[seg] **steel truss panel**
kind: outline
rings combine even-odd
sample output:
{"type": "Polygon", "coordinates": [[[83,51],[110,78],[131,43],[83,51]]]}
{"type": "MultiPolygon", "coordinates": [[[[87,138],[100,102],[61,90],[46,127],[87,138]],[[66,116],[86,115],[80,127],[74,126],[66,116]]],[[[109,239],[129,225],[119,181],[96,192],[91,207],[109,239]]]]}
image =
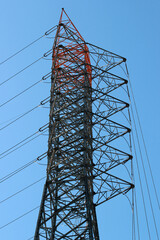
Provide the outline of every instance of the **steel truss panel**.
{"type": "Polygon", "coordinates": [[[130,126],[126,120],[129,119],[128,112],[129,105],[127,99],[121,100],[120,98],[121,90],[125,89],[128,81],[117,74],[121,65],[125,62],[125,58],[117,55],[88,43],[86,43],[67,15],[63,9],[57,31],[53,47],[53,54],[51,84],[49,133],[48,146],[48,154],[47,177],[43,193],[34,240],[40,240],[44,239],[53,240],[57,240],[64,239],[69,240],[73,239],[98,240],[99,236],[95,207],[120,194],[126,194],[133,186],[125,171],[123,177],[117,176],[117,168],[125,169],[124,165],[131,162],[132,158],[130,151],[131,147],[130,142],[130,126]],[[128,150],[125,142],[128,141],[128,150]],[[125,117],[123,123],[121,116],[125,117]]]}

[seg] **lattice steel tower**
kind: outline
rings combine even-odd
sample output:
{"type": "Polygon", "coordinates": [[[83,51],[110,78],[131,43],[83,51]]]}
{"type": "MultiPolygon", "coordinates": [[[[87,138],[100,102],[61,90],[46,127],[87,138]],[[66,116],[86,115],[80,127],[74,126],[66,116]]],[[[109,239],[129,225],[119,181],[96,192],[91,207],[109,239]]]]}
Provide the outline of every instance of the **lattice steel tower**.
{"type": "Polygon", "coordinates": [[[124,58],[88,43],[86,43],[64,10],[63,8],[57,30],[53,46],[52,69],[51,83],[50,106],[47,176],[42,198],[34,239],[39,240],[43,239],[54,240],[66,239],[69,240],[74,239],[96,240],[100,239],[99,234],[96,213],[96,207],[108,200],[120,194],[126,194],[133,186],[131,179],[127,175],[129,170],[127,164],[131,165],[132,156],[130,152],[131,148],[130,137],[130,121],[128,113],[129,104],[124,100],[120,100],[119,97],[123,91],[127,97],[127,80],[117,75],[121,69],[120,66],[126,62],[124,58]],[[111,74],[111,69],[115,71],[111,74]]]}

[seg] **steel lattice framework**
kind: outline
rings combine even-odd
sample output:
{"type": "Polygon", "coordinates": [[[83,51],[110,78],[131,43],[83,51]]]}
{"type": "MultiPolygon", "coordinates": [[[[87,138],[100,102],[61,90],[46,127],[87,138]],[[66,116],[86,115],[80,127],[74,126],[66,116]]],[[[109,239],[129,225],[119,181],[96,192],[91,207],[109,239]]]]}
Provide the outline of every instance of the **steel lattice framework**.
{"type": "Polygon", "coordinates": [[[121,65],[127,60],[122,57],[88,43],[86,43],[64,10],[63,8],[62,11],[53,46],[50,104],[50,112],[48,150],[47,178],[44,188],[34,240],[44,239],[57,240],[63,239],[70,240],[72,239],[99,240],[99,234],[95,207],[120,194],[127,194],[130,189],[134,187],[128,173],[132,170],[128,168],[127,164],[131,165],[132,158],[131,153],[129,108],[127,101],[118,99],[122,92],[127,95],[127,81],[124,77],[118,76],[121,65]]]}

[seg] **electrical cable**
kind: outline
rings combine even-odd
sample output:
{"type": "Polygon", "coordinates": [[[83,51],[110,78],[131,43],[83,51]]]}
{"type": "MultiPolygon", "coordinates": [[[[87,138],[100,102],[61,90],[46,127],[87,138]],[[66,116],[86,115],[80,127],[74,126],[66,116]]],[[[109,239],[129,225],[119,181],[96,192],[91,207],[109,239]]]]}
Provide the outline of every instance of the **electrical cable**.
{"type": "Polygon", "coordinates": [[[8,174],[2,178],[0,179],[0,183],[1,183],[7,180],[13,176],[20,172],[26,168],[30,166],[37,161],[37,158],[36,158],[32,160],[31,161],[24,165],[12,172],[8,174]]]}
{"type": "Polygon", "coordinates": [[[24,142],[38,133],[40,131],[37,131],[35,132],[26,138],[22,140],[10,148],[1,153],[0,156],[4,155],[6,153],[14,148],[24,142]]]}
{"type": "Polygon", "coordinates": [[[18,118],[15,119],[1,128],[0,127],[0,131],[6,128],[17,121],[23,117],[36,109],[40,106],[40,104],[36,106],[26,112],[18,117],[18,118]]]}
{"type": "Polygon", "coordinates": [[[135,228],[135,214],[134,207],[135,203],[134,198],[135,191],[133,187],[132,190],[132,202],[131,206],[132,210],[132,239],[135,240],[136,240],[136,236],[135,231],[136,233],[135,228]]]}
{"type": "Polygon", "coordinates": [[[27,91],[38,84],[39,83],[46,80],[47,79],[51,76],[51,72],[50,72],[45,75],[39,80],[25,89],[19,93],[8,100],[0,105],[0,107],[1,107],[5,105],[13,100],[27,91]]]}
{"type": "Polygon", "coordinates": [[[0,179],[0,183],[4,182],[5,181],[9,178],[15,175],[26,168],[27,167],[31,165],[32,164],[37,162],[37,163],[46,157],[47,157],[47,152],[46,152],[42,154],[36,158],[32,160],[26,164],[17,169],[3,177],[3,178],[0,179]]]}
{"type": "MultiPolygon", "coordinates": [[[[149,196],[149,200],[151,208],[152,214],[153,219],[156,232],[157,238],[159,240],[158,229],[157,231],[157,226],[154,213],[153,208],[153,207],[150,194],[148,183],[145,169],[144,164],[144,162],[141,150],[139,139],[137,129],[135,120],[132,107],[131,105],[131,111],[132,115],[135,128],[136,136],[138,144],[138,146],[140,154],[142,165],[144,173],[146,183],[148,195],[149,196]]],[[[130,94],[129,93],[129,89],[128,92],[128,96],[131,104],[130,94]]]]}
{"type": "Polygon", "coordinates": [[[3,125],[10,122],[22,114],[17,114],[17,115],[13,117],[8,119],[8,120],[1,122],[0,121],[0,125],[3,125]]]}
{"type": "MultiPolygon", "coordinates": [[[[147,160],[151,176],[152,180],[152,185],[153,183],[156,198],[158,205],[158,207],[160,207],[157,193],[154,181],[152,172],[148,154],[144,138],[141,125],[139,116],[135,100],[131,83],[129,76],[128,67],[127,69],[127,64],[125,63],[126,70],[128,79],[129,79],[130,86],[132,95],[135,108],[138,121],[143,142],[143,144],[145,149],[146,157],[147,155],[147,160]]],[[[138,143],[139,150],[141,158],[142,165],[144,173],[147,189],[148,194],[149,198],[150,205],[153,219],[156,232],[157,238],[159,240],[159,237],[158,230],[157,226],[153,209],[153,207],[151,199],[150,192],[147,179],[146,172],[145,170],[143,158],[140,145],[137,129],[136,124],[134,117],[132,106],[131,105],[131,109],[134,123],[135,126],[136,136],[138,143]]],[[[138,234],[138,235],[140,239],[139,231],[138,234]]],[[[130,100],[130,95],[129,98],[130,100]]],[[[129,91],[128,92],[129,94],[129,91]]]]}
{"type": "Polygon", "coordinates": [[[34,137],[28,141],[24,143],[18,147],[14,149],[8,153],[7,152],[4,156],[0,157],[0,159],[3,159],[4,158],[13,152],[17,150],[28,143],[32,141],[38,137],[44,134],[42,133],[37,132],[40,134],[34,137]]]}
{"type": "MultiPolygon", "coordinates": [[[[150,238],[150,233],[149,228],[147,214],[145,204],[144,197],[142,189],[142,187],[140,173],[139,169],[138,164],[137,154],[134,140],[133,132],[132,131],[133,144],[135,152],[135,156],[137,165],[138,173],[140,184],[141,189],[142,197],[144,207],[145,215],[147,224],[148,234],[149,232],[149,236],[150,238]]],[[[138,239],[140,240],[140,233],[139,228],[138,213],[137,206],[136,195],[136,191],[134,192],[135,194],[135,198],[134,196],[135,200],[136,214],[137,225],[138,233],[138,239]]],[[[133,117],[134,118],[133,112],[132,108],[130,95],[128,87],[127,88],[128,98],[129,98],[131,109],[133,117]]],[[[134,174],[133,167],[132,165],[133,177],[133,178],[135,184],[134,174]]],[[[131,125],[131,116],[129,111],[129,115],[130,123],[131,125]]],[[[123,70],[125,74],[126,74],[124,70],[123,70]]],[[[135,120],[134,123],[135,125],[135,120]]],[[[134,230],[135,232],[135,229],[134,230]]]]}
{"type": "Polygon", "coordinates": [[[138,135],[137,129],[133,113],[132,105],[131,108],[131,109],[133,120],[135,127],[136,136],[138,144],[140,155],[141,160],[144,173],[144,175],[146,183],[147,190],[150,204],[152,215],[153,219],[156,232],[157,238],[159,240],[159,236],[156,222],[154,213],[153,208],[152,202],[149,189],[147,178],[145,169],[144,164],[144,162],[141,149],[139,140],[138,135]]]}
{"type": "Polygon", "coordinates": [[[26,240],[30,240],[34,238],[34,236],[31,237],[26,240]]]}
{"type": "MultiPolygon", "coordinates": [[[[32,137],[39,133],[39,131],[38,131],[34,133],[33,133],[29,136],[21,141],[17,143],[13,146],[8,149],[0,154],[0,156],[4,155],[4,154],[13,149],[19,145],[27,140],[32,137]]],[[[0,159],[1,159],[1,158],[0,157],[0,159]]]]}
{"type": "Polygon", "coordinates": [[[135,203],[136,215],[137,225],[138,235],[138,239],[140,240],[140,234],[139,225],[138,212],[137,204],[136,191],[135,192],[135,203]]]}
{"type": "Polygon", "coordinates": [[[15,53],[4,60],[0,63],[1,66],[3,64],[17,55],[32,45],[37,42],[44,37],[49,35],[51,33],[56,29],[57,25],[53,27],[46,31],[45,34],[44,34],[27,45],[21,49],[19,50],[15,53]]]}
{"type": "Polygon", "coordinates": [[[35,86],[42,81],[42,79],[38,81],[28,87],[16,95],[5,102],[0,105],[0,107],[1,107],[7,104],[16,98],[24,93],[30,89],[35,86]]]}
{"type": "MultiPolygon", "coordinates": [[[[136,208],[136,218],[137,222],[138,236],[138,240],[140,240],[139,228],[138,213],[137,209],[136,194],[136,189],[134,188],[132,188],[132,211],[133,213],[132,212],[133,216],[132,225],[132,238],[135,239],[136,239],[136,235],[135,222],[135,212],[134,208],[136,208]]],[[[133,161],[131,161],[131,170],[132,182],[134,185],[135,187],[135,177],[134,172],[133,161]]],[[[127,94],[128,96],[130,106],[131,106],[131,102],[129,90],[128,85],[126,90],[123,88],[127,94]]],[[[129,122],[131,130],[132,130],[132,123],[131,116],[129,108],[128,110],[129,122]]],[[[132,147],[131,142],[132,142],[131,138],[131,134],[129,135],[130,141],[130,152],[132,156],[133,154],[132,147]]]]}
{"type": "MultiPolygon", "coordinates": [[[[17,55],[24,50],[39,40],[46,35],[48,35],[53,31],[55,27],[54,27],[49,30],[42,36],[38,38],[20,50],[6,59],[2,62],[0,64],[1,65],[8,61],[10,59],[17,55]]],[[[25,216],[30,213],[39,208],[39,206],[36,207],[25,213],[17,218],[6,224],[0,227],[0,229],[2,229],[7,226],[11,224],[25,216]]],[[[2,85],[25,70],[44,57],[45,56],[43,56],[32,63],[12,76],[1,83],[0,86],[2,85]]],[[[0,107],[3,106],[14,99],[19,96],[23,93],[30,89],[32,87],[39,83],[42,80],[40,80],[23,91],[15,96],[4,103],[0,105],[0,107]]],[[[18,194],[19,193],[32,186],[44,178],[44,177],[39,180],[33,183],[21,190],[9,197],[5,199],[0,202],[1,203],[18,194]]],[[[36,161],[34,159],[34,161],[32,160],[31,162],[22,167],[17,170],[19,171],[14,171],[13,173],[8,175],[7,179],[30,165],[34,162],[36,161]]],[[[45,129],[40,128],[39,131],[33,134],[28,137],[11,148],[8,150],[10,150],[17,146],[31,137],[40,132],[44,130],[45,129]]],[[[25,115],[31,111],[33,111],[33,109],[25,113],[25,115]]],[[[1,155],[7,152],[8,151],[4,151],[1,155]]],[[[3,181],[5,181],[6,178],[3,178],[3,181]]],[[[27,240],[34,238],[32,237],[27,240]]],[[[38,134],[41,135],[42,133],[38,134]]],[[[20,119],[22,117],[21,115],[20,119]]],[[[18,117],[17,121],[19,119],[18,117]]],[[[10,122],[9,126],[11,124],[10,122]]],[[[33,140],[35,137],[32,139],[33,140]]],[[[22,146],[25,144],[21,145],[22,146]]]]}
{"type": "MultiPolygon", "coordinates": [[[[143,157],[140,145],[139,136],[138,138],[138,133],[135,120],[132,107],[131,105],[131,109],[133,120],[135,127],[136,136],[138,144],[140,155],[143,169],[144,173],[145,180],[148,194],[150,205],[153,219],[156,232],[157,238],[159,240],[159,237],[158,230],[155,217],[152,203],[150,192],[148,182],[145,168],[144,163],[143,157]]],[[[126,69],[126,70],[129,77],[128,70],[128,69],[126,69]]],[[[130,100],[130,95],[129,98],[130,100]]],[[[132,92],[133,94],[133,91],[132,92]]],[[[137,113],[138,115],[138,112],[137,113]]]]}
{"type": "MultiPolygon", "coordinates": [[[[135,192],[135,187],[133,187],[132,190],[132,202],[131,206],[132,210],[132,239],[135,240],[136,240],[136,236],[135,221],[135,203],[134,199],[136,198],[134,198],[135,192]]],[[[131,180],[133,185],[135,186],[134,168],[133,167],[133,159],[131,159],[131,180]]],[[[132,145],[131,135],[129,132],[129,144],[130,142],[129,147],[131,156],[133,156],[132,145]]],[[[129,119],[128,120],[130,127],[130,128],[132,132],[132,128],[131,115],[128,107],[128,115],[129,119]]],[[[127,94],[129,94],[128,89],[127,87],[127,94]]]]}
{"type": "Polygon", "coordinates": [[[146,224],[147,222],[147,227],[149,238],[151,240],[151,236],[150,233],[148,220],[146,208],[144,197],[144,195],[143,191],[141,178],[140,173],[139,166],[138,162],[136,149],[135,144],[133,133],[133,131],[130,133],[132,134],[133,144],[135,155],[136,162],[138,173],[139,180],[140,186],[142,197],[143,205],[145,214],[146,224]]]}
{"type": "Polygon", "coordinates": [[[34,107],[26,112],[22,114],[19,114],[17,118],[13,118],[15,119],[13,120],[1,128],[0,127],[0,131],[6,128],[20,119],[28,114],[36,109],[41,106],[43,107],[47,102],[49,102],[48,98],[49,100],[49,97],[48,97],[46,98],[40,102],[40,104],[34,107]]]}
{"type": "Polygon", "coordinates": [[[45,36],[45,34],[41,36],[32,42],[21,49],[9,57],[5,59],[5,60],[0,63],[0,65],[4,64],[6,62],[20,53],[35,43],[41,39],[45,36]]]}
{"type": "Polygon", "coordinates": [[[138,122],[140,129],[141,134],[144,147],[147,159],[147,161],[149,168],[150,173],[152,181],[152,183],[153,185],[156,198],[159,209],[160,211],[160,203],[159,201],[157,192],[156,187],[154,180],[152,171],[150,163],[149,156],[147,151],[147,147],[146,146],[144,137],[141,124],[139,116],[137,107],[133,91],[132,85],[130,79],[128,70],[126,62],[125,65],[128,77],[131,90],[132,95],[135,108],[138,121],[138,122]]]}
{"type": "Polygon", "coordinates": [[[42,59],[43,59],[44,56],[41,57],[37,59],[33,62],[22,69],[7,79],[5,80],[1,83],[0,84],[1,87],[2,85],[10,80],[24,71],[36,63],[42,59]]]}
{"type": "Polygon", "coordinates": [[[0,228],[0,230],[15,222],[20,219],[32,212],[39,208],[41,206],[38,206],[34,208],[27,212],[26,212],[22,215],[16,218],[9,222],[4,225],[3,224],[0,228]]]}
{"type": "Polygon", "coordinates": [[[2,85],[10,80],[21,73],[22,72],[24,71],[36,63],[42,59],[46,58],[47,57],[52,53],[52,49],[50,49],[50,50],[43,54],[43,56],[37,59],[33,62],[22,69],[7,79],[5,80],[1,83],[0,84],[1,87],[2,85]]]}
{"type": "Polygon", "coordinates": [[[43,177],[29,185],[22,189],[13,194],[6,198],[0,201],[0,204],[7,201],[8,200],[22,192],[29,188],[38,183],[44,179],[47,178],[45,177],[47,176],[43,177]]]}
{"type": "Polygon", "coordinates": [[[13,146],[6,150],[0,154],[0,159],[4,158],[5,157],[11,153],[15,151],[25,145],[41,135],[45,132],[46,132],[48,127],[48,123],[46,124],[37,131],[26,138],[22,140],[13,146]],[[29,139],[31,140],[28,140],[29,139]]]}
{"type": "Polygon", "coordinates": [[[38,135],[28,141],[24,143],[18,147],[14,149],[8,153],[7,152],[4,156],[0,157],[0,159],[3,159],[4,158],[13,152],[17,150],[28,143],[32,141],[38,137],[44,134],[42,133],[38,135]]]}

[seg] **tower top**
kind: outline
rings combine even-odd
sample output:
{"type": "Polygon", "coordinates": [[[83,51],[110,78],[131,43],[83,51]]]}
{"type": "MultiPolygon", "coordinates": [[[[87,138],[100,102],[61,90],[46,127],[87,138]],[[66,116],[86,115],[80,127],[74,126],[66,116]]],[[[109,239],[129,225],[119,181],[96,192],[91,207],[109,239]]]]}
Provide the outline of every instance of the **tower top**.
{"type": "Polygon", "coordinates": [[[72,31],[73,29],[76,34],[77,32],[77,34],[81,39],[83,41],[85,40],[83,38],[73,23],[64,9],[63,7],[62,9],[60,17],[59,24],[59,25],[62,24],[64,24],[71,28],[72,28],[72,31]]]}

